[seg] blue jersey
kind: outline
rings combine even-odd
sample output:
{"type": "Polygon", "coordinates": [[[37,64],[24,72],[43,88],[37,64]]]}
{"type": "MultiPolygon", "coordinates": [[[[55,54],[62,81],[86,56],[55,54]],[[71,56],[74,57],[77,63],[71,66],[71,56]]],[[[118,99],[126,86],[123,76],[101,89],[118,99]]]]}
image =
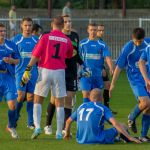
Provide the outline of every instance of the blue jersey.
{"type": "MultiPolygon", "coordinates": [[[[31,36],[27,38],[23,37],[23,35],[21,34],[16,35],[13,39],[13,43],[14,41],[18,47],[18,49],[20,53],[21,57],[20,61],[18,65],[16,65],[16,74],[23,74],[31,58],[31,55],[32,51],[36,44],[38,40],[38,38],[36,36],[32,35],[31,36]]],[[[37,73],[37,69],[36,65],[35,65],[32,70],[31,73],[32,74],[34,74],[35,70],[37,73]]]]}
{"type": "Polygon", "coordinates": [[[12,42],[6,39],[5,40],[5,41],[3,45],[0,45],[0,70],[8,70],[9,73],[14,76],[15,72],[15,65],[13,64],[9,64],[4,62],[3,59],[5,57],[10,57],[15,59],[19,59],[20,57],[20,53],[19,55],[18,49],[15,43],[12,42]]]}
{"type": "Polygon", "coordinates": [[[108,120],[113,117],[113,116],[110,110],[106,107],[100,103],[98,102],[87,102],[89,103],[84,103],[78,108],[76,112],[74,112],[71,116],[72,120],[78,121],[77,122],[77,134],[76,139],[77,137],[77,142],[81,144],[99,143],[100,143],[104,140],[105,136],[103,133],[104,129],[104,124],[105,120],[108,120]]]}
{"type": "Polygon", "coordinates": [[[141,86],[145,85],[145,83],[138,66],[138,62],[140,58],[142,53],[148,45],[148,44],[150,41],[150,39],[149,38],[145,38],[143,42],[140,44],[142,45],[136,46],[132,40],[127,43],[123,48],[121,53],[117,61],[117,66],[122,69],[122,68],[126,68],[128,79],[131,85],[134,86],[141,86]]]}
{"type": "Polygon", "coordinates": [[[100,76],[101,74],[102,68],[103,70],[104,58],[106,57],[110,57],[110,53],[107,46],[103,41],[99,40],[91,40],[88,38],[85,39],[81,41],[80,40],[79,48],[79,52],[81,57],[84,62],[84,66],[89,68],[92,72],[92,76],[100,76]]]}

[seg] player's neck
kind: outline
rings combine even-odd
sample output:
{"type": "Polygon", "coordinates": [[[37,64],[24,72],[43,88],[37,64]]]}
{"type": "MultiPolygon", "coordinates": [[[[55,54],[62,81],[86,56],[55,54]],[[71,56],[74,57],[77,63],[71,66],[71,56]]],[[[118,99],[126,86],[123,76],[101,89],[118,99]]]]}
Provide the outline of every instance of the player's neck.
{"type": "Polygon", "coordinates": [[[70,35],[72,33],[70,32],[72,31],[63,29],[62,32],[67,35],[70,35]]]}
{"type": "Polygon", "coordinates": [[[4,44],[4,38],[0,38],[0,45],[4,44]]]}
{"type": "Polygon", "coordinates": [[[28,33],[22,33],[23,37],[27,38],[31,36],[31,33],[27,34],[28,33]]]}
{"type": "Polygon", "coordinates": [[[97,37],[87,37],[91,40],[97,40],[97,37]]]}

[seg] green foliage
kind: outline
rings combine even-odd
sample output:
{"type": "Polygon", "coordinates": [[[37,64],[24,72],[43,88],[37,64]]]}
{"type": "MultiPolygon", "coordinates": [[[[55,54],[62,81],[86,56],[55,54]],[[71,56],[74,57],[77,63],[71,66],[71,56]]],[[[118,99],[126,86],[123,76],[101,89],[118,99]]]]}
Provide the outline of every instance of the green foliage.
{"type": "Polygon", "coordinates": [[[150,8],[150,1],[148,0],[126,0],[126,2],[127,8],[131,8],[129,9],[134,8],[150,8]]]}

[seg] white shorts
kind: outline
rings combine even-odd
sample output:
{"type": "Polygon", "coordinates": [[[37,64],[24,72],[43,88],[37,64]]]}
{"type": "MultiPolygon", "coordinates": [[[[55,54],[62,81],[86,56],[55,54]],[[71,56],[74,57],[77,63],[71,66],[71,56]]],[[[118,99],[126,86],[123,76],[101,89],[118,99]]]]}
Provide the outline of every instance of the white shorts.
{"type": "Polygon", "coordinates": [[[65,97],[67,95],[66,92],[65,75],[65,70],[63,69],[56,70],[52,70],[44,68],[38,68],[38,73],[39,73],[35,88],[34,94],[44,97],[47,97],[50,89],[51,89],[51,92],[52,96],[56,97],[57,98],[65,97]]]}

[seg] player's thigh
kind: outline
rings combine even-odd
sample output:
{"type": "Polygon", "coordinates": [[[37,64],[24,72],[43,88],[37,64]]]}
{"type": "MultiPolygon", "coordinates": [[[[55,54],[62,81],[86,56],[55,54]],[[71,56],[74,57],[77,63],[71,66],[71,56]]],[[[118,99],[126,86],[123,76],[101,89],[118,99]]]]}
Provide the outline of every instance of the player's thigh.
{"type": "Polygon", "coordinates": [[[89,77],[82,77],[80,80],[80,89],[83,91],[91,91],[92,87],[92,78],[91,77],[87,78],[89,77]]]}
{"type": "Polygon", "coordinates": [[[78,90],[77,85],[77,79],[72,77],[67,77],[65,78],[66,82],[66,91],[77,91],[78,90]]]}
{"type": "Polygon", "coordinates": [[[64,106],[66,108],[72,108],[72,101],[74,97],[76,92],[72,91],[67,91],[67,96],[65,97],[64,106]]]}
{"type": "Polygon", "coordinates": [[[65,97],[67,95],[66,93],[66,89],[65,74],[65,70],[63,69],[58,69],[60,70],[56,70],[52,71],[51,87],[51,93],[54,97],[59,98],[65,97]]]}
{"type": "Polygon", "coordinates": [[[33,93],[29,93],[29,91],[26,95],[27,101],[30,102],[31,101],[32,102],[34,98],[34,94],[33,93]]]}
{"type": "Polygon", "coordinates": [[[114,128],[109,128],[111,129],[104,130],[102,133],[104,137],[104,140],[101,142],[104,144],[113,144],[115,140],[115,139],[118,134],[117,130],[114,128]]]}
{"type": "Polygon", "coordinates": [[[104,85],[104,84],[103,80],[101,76],[97,76],[99,77],[93,77],[92,80],[92,89],[96,88],[103,89],[104,85]]]}
{"type": "Polygon", "coordinates": [[[37,79],[35,87],[34,94],[38,95],[42,97],[47,97],[50,89],[51,84],[51,80],[52,74],[50,69],[43,68],[39,68],[38,70],[39,76],[38,74],[38,79],[37,79]]]}
{"type": "Polygon", "coordinates": [[[18,95],[17,100],[18,102],[22,102],[24,100],[26,93],[25,91],[21,91],[19,90],[17,91],[18,95]]]}
{"type": "MultiPolygon", "coordinates": [[[[20,74],[16,74],[15,79],[16,77],[16,85],[17,91],[21,91],[26,92],[26,90],[27,84],[26,84],[23,86],[20,85],[21,80],[23,75],[21,72],[20,74]]],[[[20,99],[20,98],[19,97],[19,99],[20,99]]]]}
{"type": "Polygon", "coordinates": [[[55,104],[55,98],[54,95],[53,97],[51,93],[50,102],[53,104],[55,104]]]}
{"type": "Polygon", "coordinates": [[[34,97],[34,104],[42,104],[44,100],[45,97],[41,96],[35,94],[34,97]]]}
{"type": "Polygon", "coordinates": [[[12,100],[16,100],[16,99],[18,95],[17,96],[17,91],[14,78],[12,77],[11,76],[11,75],[6,74],[6,80],[4,79],[6,81],[3,81],[3,96],[4,96],[6,101],[12,100]]]}

